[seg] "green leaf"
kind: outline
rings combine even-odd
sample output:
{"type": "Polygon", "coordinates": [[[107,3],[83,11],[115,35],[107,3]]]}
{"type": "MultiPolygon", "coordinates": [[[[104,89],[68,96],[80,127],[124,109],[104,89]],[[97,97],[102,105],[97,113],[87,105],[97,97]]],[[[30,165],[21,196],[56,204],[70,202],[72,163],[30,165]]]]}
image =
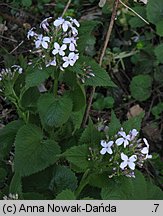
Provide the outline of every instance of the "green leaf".
{"type": "Polygon", "coordinates": [[[152,80],[151,76],[147,75],[138,75],[134,77],[133,78],[130,84],[130,89],[132,97],[133,97],[137,100],[140,101],[144,101],[148,99],[151,95],[152,85],[152,80]]]}
{"type": "Polygon", "coordinates": [[[111,118],[109,126],[109,132],[108,132],[110,137],[114,136],[120,129],[121,125],[120,122],[116,116],[113,110],[111,113],[111,118]]]}
{"type": "Polygon", "coordinates": [[[20,194],[18,195],[22,194],[22,188],[21,177],[19,173],[15,173],[13,177],[12,178],[10,185],[9,192],[12,194],[20,194]]]}
{"type": "Polygon", "coordinates": [[[163,192],[155,185],[145,180],[145,179],[142,173],[138,171],[136,171],[135,174],[135,178],[128,178],[124,176],[122,176],[115,180],[114,179],[110,180],[109,185],[108,187],[103,187],[101,191],[101,195],[102,199],[107,200],[117,199],[122,200],[161,200],[163,197],[163,192]]]}
{"type": "Polygon", "coordinates": [[[124,130],[124,131],[128,133],[131,129],[137,129],[139,132],[141,128],[141,123],[143,118],[145,114],[143,111],[142,113],[141,113],[137,116],[131,118],[123,123],[122,126],[124,130]]]}
{"type": "Polygon", "coordinates": [[[156,25],[156,30],[158,35],[162,37],[163,35],[163,20],[160,20],[156,25]]]}
{"type": "Polygon", "coordinates": [[[38,101],[38,109],[41,120],[43,125],[51,127],[59,127],[66,123],[70,116],[72,111],[72,102],[71,98],[66,96],[60,97],[55,98],[52,94],[45,94],[41,96],[38,101]]]}
{"type": "Polygon", "coordinates": [[[98,146],[100,142],[101,138],[101,134],[94,126],[92,121],[90,120],[88,125],[82,134],[79,141],[80,144],[87,144],[92,147],[93,146],[98,146]]]}
{"type": "Polygon", "coordinates": [[[28,88],[40,85],[40,84],[46,80],[49,76],[48,71],[44,69],[43,70],[36,68],[32,70],[35,70],[31,72],[32,73],[27,74],[26,79],[26,87],[28,88]]]}
{"type": "Polygon", "coordinates": [[[77,187],[77,177],[76,177],[74,172],[69,168],[65,166],[61,166],[60,165],[56,166],[53,172],[53,176],[50,185],[50,189],[58,194],[59,193],[63,190],[67,189],[71,189],[69,190],[74,191],[77,187]]]}
{"type": "Polygon", "coordinates": [[[7,177],[7,173],[6,169],[0,167],[0,183],[5,181],[6,175],[7,177]]]}
{"type": "Polygon", "coordinates": [[[42,133],[41,129],[31,124],[30,124],[23,126],[18,132],[15,141],[15,171],[19,173],[20,173],[21,176],[27,176],[42,170],[51,165],[55,163],[57,159],[57,154],[61,153],[60,152],[60,149],[57,143],[53,140],[45,140],[42,133]]]}
{"type": "Polygon", "coordinates": [[[102,173],[98,174],[94,173],[90,175],[89,178],[89,183],[91,186],[100,188],[107,187],[109,185],[108,174],[109,173],[102,173]]]}
{"type": "MultiPolygon", "coordinates": [[[[132,17],[131,17],[129,21],[130,26],[133,28],[137,28],[142,27],[146,25],[147,24],[138,17],[136,16],[132,17]]],[[[138,6],[131,8],[135,11],[141,16],[145,19],[146,19],[146,10],[144,6],[138,6]]]]}
{"type": "Polygon", "coordinates": [[[85,110],[84,108],[79,111],[77,112],[72,112],[71,117],[72,122],[74,127],[74,132],[78,129],[80,129],[82,122],[85,110]]]}
{"type": "Polygon", "coordinates": [[[15,120],[17,121],[13,121],[6,125],[4,128],[0,129],[0,158],[1,158],[5,159],[4,158],[8,157],[10,151],[14,143],[17,132],[21,127],[22,126],[24,125],[24,122],[20,120],[15,120]]]}
{"type": "Polygon", "coordinates": [[[78,84],[77,84],[74,89],[74,90],[70,92],[70,95],[72,99],[73,105],[73,111],[76,112],[80,110],[84,107],[85,107],[86,103],[86,99],[84,91],[82,87],[83,86],[81,86],[78,84]]]}
{"type": "Polygon", "coordinates": [[[55,200],[76,200],[76,198],[74,192],[70,191],[72,190],[67,189],[65,190],[64,190],[60,193],[57,195],[55,200]]]}
{"type": "Polygon", "coordinates": [[[84,57],[81,57],[80,62],[81,62],[88,67],[90,67],[89,71],[90,70],[94,75],[95,76],[89,76],[89,78],[86,78],[85,83],[85,85],[97,87],[98,86],[112,87],[116,87],[116,86],[111,80],[111,79],[105,69],[104,69],[96,62],[92,59],[88,57],[84,56],[86,57],[82,56],[84,57]]]}
{"type": "Polygon", "coordinates": [[[21,103],[23,107],[29,108],[32,107],[36,107],[37,105],[37,101],[40,95],[39,91],[37,87],[32,87],[28,89],[23,95],[21,99],[21,103]]]}
{"type": "Polygon", "coordinates": [[[65,156],[67,160],[71,163],[76,166],[75,170],[79,172],[84,172],[91,164],[92,163],[88,160],[89,150],[87,145],[78,145],[80,146],[76,146],[72,147],[65,152],[64,151],[63,156],[65,156]]]}
{"type": "Polygon", "coordinates": [[[32,4],[32,0],[22,0],[22,5],[26,7],[30,7],[32,4]]]}
{"type": "Polygon", "coordinates": [[[159,116],[163,111],[163,102],[158,103],[156,106],[153,107],[151,111],[152,113],[155,117],[157,119],[161,116],[159,116]]]}
{"type": "Polygon", "coordinates": [[[163,64],[163,57],[162,59],[163,53],[163,44],[158,45],[156,48],[155,46],[154,52],[156,56],[158,61],[160,61],[158,62],[163,64]]]}
{"type": "Polygon", "coordinates": [[[45,196],[41,194],[34,192],[30,192],[26,193],[23,193],[23,199],[26,200],[47,200],[45,196]]]}
{"type": "Polygon", "coordinates": [[[148,19],[151,23],[156,24],[161,20],[163,19],[163,12],[162,14],[163,8],[163,1],[161,0],[150,0],[147,5],[147,17],[148,19]]]}

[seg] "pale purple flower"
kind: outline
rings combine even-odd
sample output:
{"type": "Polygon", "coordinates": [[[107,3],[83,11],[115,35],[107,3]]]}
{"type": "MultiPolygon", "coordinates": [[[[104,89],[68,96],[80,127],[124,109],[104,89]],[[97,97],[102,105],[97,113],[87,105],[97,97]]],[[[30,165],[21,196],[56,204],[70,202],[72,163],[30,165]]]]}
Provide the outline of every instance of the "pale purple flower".
{"type": "Polygon", "coordinates": [[[118,138],[115,142],[118,146],[122,145],[124,142],[124,147],[125,149],[128,144],[129,146],[130,136],[131,135],[125,135],[127,134],[123,131],[119,131],[118,133],[121,137],[122,138],[118,138]]]}
{"type": "Polygon", "coordinates": [[[75,64],[77,58],[77,54],[76,54],[73,52],[69,53],[69,55],[64,57],[63,56],[64,63],[63,64],[63,68],[67,68],[69,65],[72,66],[75,64]]]}
{"type": "Polygon", "coordinates": [[[40,29],[41,27],[47,32],[49,32],[49,28],[48,30],[49,25],[48,20],[52,18],[53,17],[51,17],[44,19],[40,24],[40,29]]]}
{"type": "Polygon", "coordinates": [[[79,22],[77,20],[70,17],[70,19],[71,23],[76,25],[78,28],[80,26],[79,22]]]}
{"type": "Polygon", "coordinates": [[[68,44],[69,44],[69,50],[71,51],[75,51],[76,41],[77,40],[73,37],[69,37],[71,38],[64,38],[63,43],[68,44]]]}
{"type": "Polygon", "coordinates": [[[145,142],[146,147],[144,147],[141,151],[141,153],[146,155],[145,159],[147,159],[150,158],[148,159],[152,158],[152,155],[149,155],[149,146],[148,142],[146,138],[143,138],[144,144],[145,142]]]}
{"type": "Polygon", "coordinates": [[[130,137],[130,141],[134,140],[135,138],[138,134],[139,133],[136,129],[132,129],[129,133],[130,137]]]}
{"type": "Polygon", "coordinates": [[[56,66],[57,65],[56,60],[56,58],[55,58],[47,64],[46,67],[52,66],[56,66]]]}
{"type": "Polygon", "coordinates": [[[114,142],[112,141],[107,142],[103,140],[101,142],[101,146],[103,147],[101,151],[99,152],[103,155],[107,153],[112,154],[113,152],[111,148],[114,142]]]}
{"type": "Polygon", "coordinates": [[[30,29],[27,34],[27,38],[30,39],[30,37],[33,37],[37,35],[37,34],[32,30],[36,28],[34,27],[30,29]]]}
{"type": "Polygon", "coordinates": [[[43,35],[41,34],[39,35],[38,36],[37,40],[35,40],[35,44],[36,48],[38,48],[42,45],[43,48],[47,49],[48,47],[48,42],[50,42],[50,38],[47,36],[43,37],[43,35]]]}
{"type": "Polygon", "coordinates": [[[60,56],[64,56],[65,54],[64,50],[68,49],[67,48],[67,45],[63,44],[61,47],[56,41],[54,44],[54,50],[52,52],[53,55],[59,54],[60,56]]]}
{"type": "Polygon", "coordinates": [[[137,156],[136,155],[132,155],[132,156],[128,158],[128,156],[123,153],[121,153],[121,158],[123,161],[122,163],[121,161],[120,167],[122,170],[126,167],[128,166],[131,170],[134,170],[135,168],[135,163],[133,163],[137,160],[137,156]]]}
{"type": "Polygon", "coordinates": [[[70,26],[71,23],[68,21],[67,21],[61,17],[58,18],[58,19],[53,22],[54,26],[58,27],[58,26],[62,25],[62,28],[64,32],[66,32],[70,26]]]}

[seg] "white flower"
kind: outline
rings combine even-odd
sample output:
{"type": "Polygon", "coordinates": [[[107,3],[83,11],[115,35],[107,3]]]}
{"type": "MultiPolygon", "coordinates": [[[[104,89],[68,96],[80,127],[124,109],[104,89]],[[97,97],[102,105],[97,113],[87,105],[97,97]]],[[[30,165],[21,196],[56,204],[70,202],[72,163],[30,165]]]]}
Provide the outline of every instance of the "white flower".
{"type": "Polygon", "coordinates": [[[71,38],[64,38],[63,43],[68,44],[69,44],[69,50],[71,51],[75,51],[76,41],[77,40],[73,37],[69,37],[71,38]]]}
{"type": "Polygon", "coordinates": [[[80,26],[79,22],[77,20],[70,17],[70,19],[71,23],[76,25],[78,28],[80,26]]]}
{"type": "Polygon", "coordinates": [[[143,138],[144,144],[145,142],[146,147],[144,147],[141,151],[141,153],[146,155],[145,159],[147,159],[150,158],[148,159],[152,158],[152,155],[147,154],[149,153],[149,146],[148,142],[146,138],[143,138]]]}
{"type": "Polygon", "coordinates": [[[15,70],[20,74],[22,74],[23,70],[23,68],[22,68],[18,65],[14,65],[10,67],[15,69],[13,70],[15,70]]]}
{"type": "Polygon", "coordinates": [[[130,137],[130,141],[134,140],[138,133],[139,133],[136,129],[132,129],[129,133],[130,137]]]}
{"type": "Polygon", "coordinates": [[[27,38],[30,39],[30,37],[33,37],[37,35],[33,30],[34,29],[36,29],[34,27],[30,29],[27,34],[27,38]]]}
{"type": "Polygon", "coordinates": [[[78,35],[78,31],[75,27],[71,26],[72,33],[75,37],[76,36],[78,35]]]}
{"type": "Polygon", "coordinates": [[[53,17],[51,17],[44,19],[40,24],[40,29],[42,27],[45,31],[49,32],[49,28],[48,30],[49,25],[48,20],[52,18],[53,17]]]}
{"type": "Polygon", "coordinates": [[[43,37],[43,36],[44,35],[40,34],[35,42],[36,49],[37,48],[41,47],[40,46],[41,44],[43,48],[47,49],[48,47],[48,42],[50,42],[50,38],[47,36],[43,37]]]}
{"type": "Polygon", "coordinates": [[[131,170],[134,170],[135,168],[135,163],[133,163],[137,160],[137,156],[136,155],[132,155],[132,156],[128,158],[128,156],[123,153],[121,153],[121,159],[124,161],[120,164],[120,168],[123,169],[128,166],[131,170]]]}
{"type": "Polygon", "coordinates": [[[99,152],[103,155],[107,153],[106,152],[110,154],[114,153],[113,152],[111,148],[111,146],[112,146],[114,142],[112,141],[107,142],[103,140],[101,142],[101,146],[103,147],[101,151],[99,152]]]}
{"type": "Polygon", "coordinates": [[[56,66],[57,65],[56,60],[56,58],[55,58],[47,64],[46,63],[46,67],[52,66],[56,66]]]}
{"type": "Polygon", "coordinates": [[[122,145],[124,142],[124,146],[125,148],[128,144],[129,146],[130,136],[131,135],[125,135],[127,134],[123,131],[121,131],[117,133],[123,137],[117,139],[115,142],[118,146],[122,145]]]}
{"type": "Polygon", "coordinates": [[[56,41],[54,44],[54,48],[55,48],[52,52],[53,55],[56,55],[57,53],[61,56],[64,56],[65,54],[64,50],[66,50],[67,46],[68,45],[63,44],[61,47],[56,41]]]}
{"type": "Polygon", "coordinates": [[[67,21],[61,17],[58,18],[58,19],[53,22],[54,26],[58,27],[58,26],[62,25],[62,28],[65,33],[68,29],[71,23],[68,21],[67,21]]]}
{"type": "Polygon", "coordinates": [[[73,52],[69,53],[69,55],[64,57],[63,56],[63,60],[65,61],[63,64],[63,68],[67,68],[69,65],[72,66],[74,65],[78,57],[78,54],[76,54],[73,52]]]}

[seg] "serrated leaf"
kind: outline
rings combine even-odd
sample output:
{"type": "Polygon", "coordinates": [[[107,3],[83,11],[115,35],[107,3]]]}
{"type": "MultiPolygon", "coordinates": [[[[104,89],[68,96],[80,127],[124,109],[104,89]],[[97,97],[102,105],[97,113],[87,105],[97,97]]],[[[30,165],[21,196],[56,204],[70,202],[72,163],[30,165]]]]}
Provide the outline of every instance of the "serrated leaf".
{"type": "Polygon", "coordinates": [[[36,107],[37,105],[37,101],[40,95],[39,91],[37,87],[32,87],[28,89],[23,95],[21,99],[21,102],[22,106],[28,108],[32,107],[36,107]]]}
{"type": "Polygon", "coordinates": [[[89,183],[91,186],[100,188],[107,187],[109,185],[108,174],[109,173],[98,174],[94,173],[90,175],[89,178],[89,183]]]}
{"type": "Polygon", "coordinates": [[[0,129],[0,158],[1,158],[5,159],[4,158],[8,157],[8,156],[13,144],[14,144],[15,139],[17,132],[24,124],[24,122],[20,120],[15,120],[17,121],[13,121],[6,125],[4,128],[0,129]]]}
{"type": "Polygon", "coordinates": [[[91,68],[90,69],[91,73],[95,75],[93,76],[89,76],[89,78],[86,78],[85,83],[85,85],[97,87],[98,86],[112,87],[116,87],[116,86],[111,80],[111,79],[106,71],[97,63],[92,59],[88,57],[81,57],[80,62],[84,62],[82,63],[86,65],[91,68]]]}
{"type": "Polygon", "coordinates": [[[111,113],[111,118],[109,126],[109,130],[108,133],[110,137],[114,136],[120,129],[121,125],[120,122],[113,111],[111,113]]]}
{"type": "Polygon", "coordinates": [[[44,138],[41,129],[34,125],[30,124],[23,126],[18,132],[15,141],[15,171],[19,173],[20,173],[21,176],[27,176],[42,170],[51,165],[55,163],[57,159],[57,154],[61,153],[60,152],[60,149],[57,143],[53,140],[44,140],[44,138]]]}
{"type": "Polygon", "coordinates": [[[72,112],[71,117],[72,122],[74,127],[74,131],[72,132],[74,132],[78,129],[80,129],[82,122],[85,110],[84,108],[79,111],[77,112],[72,112]]]}
{"type": "Polygon", "coordinates": [[[87,144],[92,147],[93,146],[98,146],[100,142],[101,138],[101,134],[94,126],[92,121],[90,120],[88,125],[83,132],[80,138],[79,143],[82,144],[87,144]]]}
{"type": "Polygon", "coordinates": [[[154,52],[156,56],[158,61],[160,61],[158,62],[163,64],[163,57],[162,59],[163,53],[163,44],[158,45],[156,48],[155,46],[154,52]]]}
{"type": "Polygon", "coordinates": [[[36,69],[35,70],[28,74],[27,74],[25,82],[26,82],[26,87],[28,88],[40,85],[40,84],[46,80],[49,76],[48,71],[44,69],[45,70],[36,69]]]}
{"type": "Polygon", "coordinates": [[[55,200],[76,200],[76,198],[74,192],[70,191],[72,190],[67,189],[65,190],[64,190],[56,196],[55,200]]]}
{"type": "Polygon", "coordinates": [[[66,123],[70,116],[72,111],[72,101],[70,97],[65,96],[56,98],[51,94],[44,94],[39,98],[38,105],[38,109],[42,124],[51,127],[59,127],[66,123]]]}
{"type": "MultiPolygon", "coordinates": [[[[137,28],[142,27],[146,25],[146,23],[138,17],[136,15],[135,17],[131,17],[129,21],[129,25],[130,24],[132,28],[137,28]]],[[[145,19],[146,19],[146,10],[144,6],[135,6],[137,7],[133,7],[132,9],[145,19]]]]}
{"type": "Polygon", "coordinates": [[[151,95],[152,85],[152,80],[151,76],[147,75],[138,75],[134,77],[133,78],[130,84],[130,88],[131,94],[136,100],[140,101],[144,101],[148,99],[151,95]]]}
{"type": "Polygon", "coordinates": [[[69,168],[65,166],[62,166],[58,165],[60,166],[55,167],[53,172],[53,176],[50,185],[50,189],[56,193],[60,193],[62,190],[69,189],[72,191],[74,191],[77,187],[77,177],[76,177],[74,172],[69,168]]]}
{"type": "Polygon", "coordinates": [[[89,150],[87,145],[78,145],[80,146],[76,146],[72,147],[65,152],[64,151],[63,156],[65,156],[67,160],[75,166],[77,167],[74,169],[80,171],[78,172],[83,172],[92,164],[91,161],[88,160],[89,150]]]}
{"type": "Polygon", "coordinates": [[[135,129],[139,131],[140,131],[141,127],[141,123],[145,113],[143,112],[141,113],[137,116],[131,118],[123,123],[122,126],[125,132],[128,133],[130,130],[135,129]]]}
{"type": "Polygon", "coordinates": [[[22,192],[22,188],[21,177],[19,173],[15,173],[13,176],[10,184],[9,193],[14,194],[19,194],[19,196],[22,192]]]}
{"type": "Polygon", "coordinates": [[[147,5],[147,17],[150,22],[154,24],[157,24],[161,19],[162,21],[163,15],[162,13],[163,9],[163,1],[161,0],[150,0],[147,5]]]}

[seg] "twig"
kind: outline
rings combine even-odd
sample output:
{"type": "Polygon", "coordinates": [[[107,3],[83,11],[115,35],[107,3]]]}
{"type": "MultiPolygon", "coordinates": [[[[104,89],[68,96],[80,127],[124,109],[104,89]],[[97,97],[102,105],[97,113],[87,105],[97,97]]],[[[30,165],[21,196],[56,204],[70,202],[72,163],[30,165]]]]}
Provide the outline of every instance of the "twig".
{"type": "Polygon", "coordinates": [[[25,41],[21,41],[9,54],[11,54],[17,50],[24,42],[25,41]]]}
{"type": "MultiPolygon", "coordinates": [[[[100,67],[102,64],[103,58],[105,54],[106,49],[109,42],[110,38],[114,23],[116,16],[118,6],[119,2],[119,0],[115,0],[114,3],[114,5],[113,9],[110,23],[108,29],[104,45],[100,56],[99,63],[100,67]]],[[[90,95],[88,102],[88,103],[84,117],[82,124],[82,127],[85,127],[89,116],[90,109],[92,104],[93,98],[95,91],[95,87],[92,87],[90,95]]]]}
{"type": "Polygon", "coordinates": [[[0,35],[0,38],[6,39],[13,42],[17,43],[17,41],[11,38],[6,37],[2,35],[0,35]]]}
{"type": "Polygon", "coordinates": [[[72,0],[69,0],[67,3],[66,8],[65,6],[64,10],[62,14],[62,18],[64,16],[68,9],[70,5],[72,0]]]}
{"type": "Polygon", "coordinates": [[[120,0],[118,1],[124,6],[131,11],[142,20],[147,24],[150,25],[149,22],[144,19],[144,18],[131,8],[125,4],[125,3],[120,0]]]}

